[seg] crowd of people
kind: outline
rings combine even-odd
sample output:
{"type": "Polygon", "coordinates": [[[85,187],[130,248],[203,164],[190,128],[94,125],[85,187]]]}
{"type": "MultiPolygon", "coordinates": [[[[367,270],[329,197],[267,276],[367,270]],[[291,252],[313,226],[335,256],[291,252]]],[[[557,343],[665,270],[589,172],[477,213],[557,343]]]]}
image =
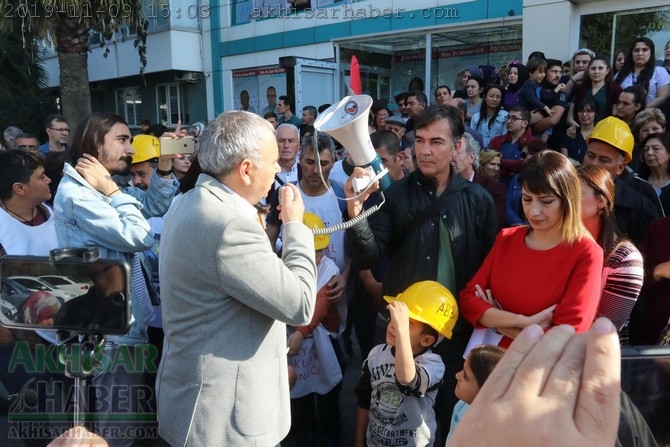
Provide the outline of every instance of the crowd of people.
{"type": "MultiPolygon", "coordinates": [[[[0,157],[0,250],[5,254],[46,256],[57,247],[96,246],[102,257],[126,261],[131,273],[132,318],[129,332],[106,338],[102,365],[122,356],[137,357],[148,342],[155,352],[151,371],[129,367],[96,369],[90,382],[98,389],[142,389],[107,405],[100,393],[87,396],[91,428],[110,445],[139,445],[147,440],[118,435],[152,422],[136,415],[157,412],[159,442],[174,445],[340,446],[342,376],[357,341],[364,365],[356,390],[356,445],[529,445],[550,431],[509,430],[525,421],[533,405],[546,405],[565,413],[554,436],[572,436],[576,443],[600,436],[597,446],[615,443],[618,412],[602,402],[619,403],[618,370],[611,363],[622,344],[659,344],[670,339],[670,205],[670,143],[665,118],[670,102],[670,73],[656,62],[654,42],[639,36],[615,66],[586,48],[575,51],[566,74],[562,62],[535,51],[525,64],[513,60],[501,70],[488,65],[466,67],[454,88],[438,85],[430,99],[418,77],[388,105],[376,100],[369,113],[370,140],[393,181],[386,190],[354,191],[353,182],[368,175],[334,139],[314,128],[315,120],[329,105],[305,106],[299,119],[292,98],[267,88],[268,106],[259,113],[248,109],[248,92],[243,92],[243,110],[227,112],[208,123],[169,130],[143,122],[142,134],[133,136],[125,120],[111,113],[94,112],[72,130],[64,116],[52,115],[45,120],[48,142],[8,127],[0,157]],[[529,371],[522,359],[536,360],[542,346],[547,369],[562,361],[570,378],[583,366],[586,382],[597,372],[611,379],[607,391],[577,399],[572,379],[543,386],[544,394],[529,396],[512,385],[529,371]],[[197,141],[197,154],[161,155],[159,137],[181,138],[189,134],[197,141]],[[574,429],[594,397],[607,421],[593,426],[593,433],[574,429]],[[348,223],[348,229],[315,236],[311,230],[348,223]],[[502,398],[514,395],[515,411],[502,398]],[[600,357],[583,356],[599,348],[600,357]]],[[[49,341],[31,333],[0,327],[0,378],[11,395],[20,395],[45,379],[67,395],[71,382],[57,373],[10,368],[18,345],[26,344],[34,354],[49,341]]]]}

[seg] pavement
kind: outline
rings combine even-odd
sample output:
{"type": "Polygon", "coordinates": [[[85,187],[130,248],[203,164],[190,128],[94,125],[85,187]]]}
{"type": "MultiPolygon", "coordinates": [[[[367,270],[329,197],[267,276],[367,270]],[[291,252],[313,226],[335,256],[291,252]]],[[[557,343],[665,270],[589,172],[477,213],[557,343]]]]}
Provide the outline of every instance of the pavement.
{"type": "Polygon", "coordinates": [[[352,339],[354,355],[350,357],[344,372],[343,379],[343,385],[340,396],[340,402],[341,422],[342,430],[340,438],[340,446],[343,447],[353,446],[355,438],[356,418],[357,408],[356,397],[353,390],[360,376],[362,361],[358,343],[352,332],[352,339]]]}

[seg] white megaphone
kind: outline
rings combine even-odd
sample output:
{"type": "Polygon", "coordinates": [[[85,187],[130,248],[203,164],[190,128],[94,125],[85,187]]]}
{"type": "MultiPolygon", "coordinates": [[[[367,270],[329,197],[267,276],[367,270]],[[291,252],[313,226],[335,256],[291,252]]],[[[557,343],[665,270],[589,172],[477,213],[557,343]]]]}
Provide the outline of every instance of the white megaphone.
{"type": "Polygon", "coordinates": [[[373,102],[372,98],[367,95],[355,95],[345,97],[337,104],[333,105],[320,114],[313,125],[317,132],[323,132],[340,142],[347,151],[355,165],[370,170],[369,181],[353,185],[356,192],[361,191],[378,179],[381,190],[385,190],[390,186],[391,182],[388,172],[374,148],[369,136],[368,123],[368,114],[373,102]]]}

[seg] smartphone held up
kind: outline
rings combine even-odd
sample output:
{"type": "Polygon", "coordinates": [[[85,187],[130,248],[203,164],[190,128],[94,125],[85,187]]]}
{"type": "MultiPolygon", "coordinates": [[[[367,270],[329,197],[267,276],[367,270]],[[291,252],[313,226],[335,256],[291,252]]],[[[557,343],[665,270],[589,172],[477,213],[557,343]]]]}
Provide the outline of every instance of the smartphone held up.
{"type": "Polygon", "coordinates": [[[178,138],[166,137],[162,137],[159,139],[160,143],[160,155],[192,154],[195,152],[195,141],[193,136],[186,136],[178,138]]]}

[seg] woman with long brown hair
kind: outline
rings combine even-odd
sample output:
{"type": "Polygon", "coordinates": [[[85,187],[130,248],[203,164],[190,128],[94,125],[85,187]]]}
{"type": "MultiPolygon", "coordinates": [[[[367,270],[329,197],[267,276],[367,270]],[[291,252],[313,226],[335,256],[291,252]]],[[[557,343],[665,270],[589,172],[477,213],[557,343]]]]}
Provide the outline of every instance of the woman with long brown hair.
{"type": "Polygon", "coordinates": [[[609,63],[606,58],[598,56],[590,60],[587,68],[585,77],[580,85],[575,88],[567,117],[567,123],[572,127],[568,129],[570,132],[570,136],[574,136],[576,128],[579,127],[578,117],[576,113],[575,107],[587,98],[593,98],[597,105],[598,113],[595,119],[594,124],[608,116],[615,114],[617,110],[616,106],[618,98],[622,90],[620,86],[611,80],[610,67],[609,63]]]}
{"type": "Polygon", "coordinates": [[[638,298],[644,277],[643,259],[638,249],[617,229],[614,214],[614,202],[615,184],[609,172],[600,166],[591,165],[578,168],[578,173],[582,187],[582,219],[585,226],[604,251],[604,265],[602,275],[602,293],[596,317],[605,316],[611,320],[619,332],[622,344],[628,344],[627,325],[631,312],[638,298]]]}
{"type": "Polygon", "coordinates": [[[660,67],[656,66],[655,57],[655,45],[653,41],[647,37],[641,36],[635,38],[632,43],[622,67],[615,77],[615,82],[619,84],[622,89],[632,85],[637,85],[642,87],[647,92],[646,107],[660,107],[670,95],[670,76],[664,67],[660,67]]]}
{"type": "Polygon", "coordinates": [[[502,99],[504,95],[504,88],[496,84],[489,84],[485,89],[482,95],[483,97],[479,111],[472,116],[471,123],[471,127],[480,133],[482,136],[484,147],[488,147],[489,142],[493,138],[507,133],[506,124],[508,112],[502,109],[502,99]]]}

